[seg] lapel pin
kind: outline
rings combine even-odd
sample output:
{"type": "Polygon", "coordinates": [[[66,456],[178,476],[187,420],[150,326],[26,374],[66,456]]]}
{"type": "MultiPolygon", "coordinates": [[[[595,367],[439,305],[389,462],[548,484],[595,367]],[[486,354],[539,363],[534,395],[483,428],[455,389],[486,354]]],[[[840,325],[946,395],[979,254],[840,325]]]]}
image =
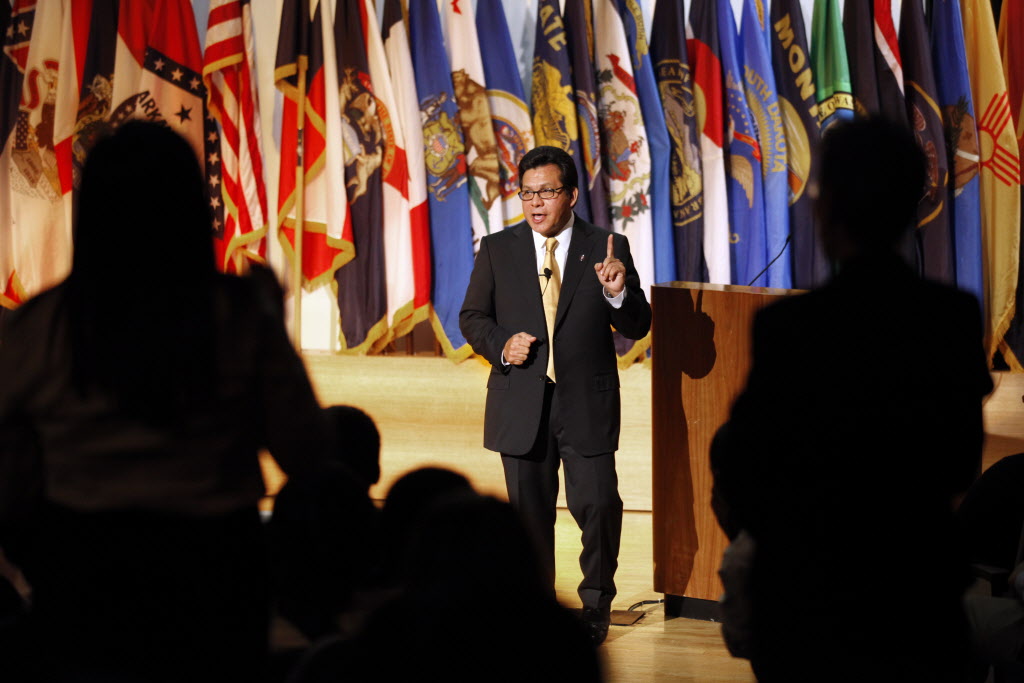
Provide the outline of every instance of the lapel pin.
{"type": "Polygon", "coordinates": [[[581,254],[580,257],[580,262],[584,261],[585,257],[585,254],[581,254]]]}

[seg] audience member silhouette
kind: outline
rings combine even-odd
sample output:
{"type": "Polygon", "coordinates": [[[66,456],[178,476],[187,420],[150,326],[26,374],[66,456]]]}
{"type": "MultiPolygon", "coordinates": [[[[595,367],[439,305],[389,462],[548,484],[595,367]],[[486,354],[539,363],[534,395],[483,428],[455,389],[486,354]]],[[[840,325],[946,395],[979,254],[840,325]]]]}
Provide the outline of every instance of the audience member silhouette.
{"type": "Polygon", "coordinates": [[[265,446],[293,480],[320,470],[329,432],[301,361],[289,342],[275,305],[252,280],[218,274],[214,263],[211,220],[202,175],[193,149],[167,126],[132,121],[98,142],[87,158],[78,199],[72,272],[62,283],[25,303],[7,321],[0,361],[0,425],[28,426],[37,438],[42,459],[47,504],[36,541],[19,561],[34,588],[33,620],[37,621],[47,679],[168,681],[257,680],[266,648],[268,593],[263,532],[255,503],[265,493],[257,453],[265,446]]]}
{"type": "Polygon", "coordinates": [[[333,431],[335,446],[334,452],[336,459],[347,466],[367,488],[375,484],[380,480],[380,434],[372,418],[356,406],[334,405],[324,409],[328,421],[333,431]]]}
{"type": "MultiPolygon", "coordinates": [[[[417,513],[406,537],[400,594],[371,615],[362,634],[352,642],[334,641],[319,645],[296,671],[295,683],[339,680],[339,672],[355,681],[377,676],[383,680],[518,681],[533,679],[568,681],[601,681],[597,654],[581,621],[556,603],[527,534],[510,506],[459,485],[434,491],[426,505],[425,484],[432,480],[442,485],[456,483],[436,470],[414,476],[416,495],[405,499],[417,513]]],[[[394,503],[392,493],[386,505],[394,503]]]]}
{"type": "Polygon", "coordinates": [[[332,430],[331,468],[315,479],[303,479],[287,482],[275,498],[273,514],[268,525],[274,593],[279,613],[295,625],[311,641],[341,630],[340,617],[352,607],[357,592],[369,589],[374,581],[371,575],[379,566],[381,549],[379,513],[368,495],[368,487],[379,479],[379,434],[372,418],[358,408],[347,406],[331,406],[323,411],[332,430]]]}
{"type": "Polygon", "coordinates": [[[747,384],[712,445],[713,502],[721,524],[731,538],[744,529],[753,539],[751,663],[760,681],[963,681],[967,659],[966,628],[960,598],[968,579],[961,551],[954,542],[952,500],[977,476],[983,439],[981,400],[992,388],[982,348],[979,306],[974,296],[917,277],[897,254],[897,246],[912,222],[924,187],[925,159],[910,130],[878,120],[861,120],[836,126],[824,137],[817,208],[824,246],[838,273],[819,290],[785,299],[758,312],[753,327],[753,361],[747,384]]]}

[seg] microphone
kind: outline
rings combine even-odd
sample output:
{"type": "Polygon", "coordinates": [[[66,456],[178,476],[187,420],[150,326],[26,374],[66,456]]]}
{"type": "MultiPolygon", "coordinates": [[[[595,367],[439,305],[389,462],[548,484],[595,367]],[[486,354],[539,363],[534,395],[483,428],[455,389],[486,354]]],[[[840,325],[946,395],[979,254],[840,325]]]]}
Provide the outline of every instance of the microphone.
{"type": "Polygon", "coordinates": [[[543,275],[543,276],[549,280],[553,274],[551,269],[549,268],[544,268],[543,275]]]}
{"type": "Polygon", "coordinates": [[[753,286],[753,283],[757,281],[761,276],[765,274],[772,265],[782,256],[789,244],[791,239],[791,234],[786,236],[786,238],[778,253],[748,284],[747,286],[753,286]]]}

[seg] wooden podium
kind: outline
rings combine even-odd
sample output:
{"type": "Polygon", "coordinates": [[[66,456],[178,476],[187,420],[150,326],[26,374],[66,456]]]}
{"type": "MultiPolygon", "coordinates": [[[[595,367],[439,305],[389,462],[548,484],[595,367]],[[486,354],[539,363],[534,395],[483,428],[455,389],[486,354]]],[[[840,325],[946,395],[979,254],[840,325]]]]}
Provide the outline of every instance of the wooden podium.
{"type": "Polygon", "coordinates": [[[666,594],[666,613],[713,619],[722,589],[717,570],[727,542],[710,507],[712,480],[709,464],[709,448],[715,432],[726,420],[733,401],[743,387],[749,370],[751,353],[750,328],[756,310],[794,290],[679,282],[652,286],[652,430],[653,434],[652,487],[654,590],[666,594]]]}

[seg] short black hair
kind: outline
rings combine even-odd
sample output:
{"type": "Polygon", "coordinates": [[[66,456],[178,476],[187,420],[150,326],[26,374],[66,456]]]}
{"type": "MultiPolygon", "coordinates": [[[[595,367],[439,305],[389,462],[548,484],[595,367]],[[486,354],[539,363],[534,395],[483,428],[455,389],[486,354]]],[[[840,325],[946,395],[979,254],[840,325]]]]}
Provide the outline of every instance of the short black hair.
{"type": "Polygon", "coordinates": [[[825,230],[841,224],[847,236],[861,247],[874,250],[894,246],[916,221],[917,207],[923,196],[927,169],[925,156],[913,133],[906,124],[876,117],[837,123],[824,133],[821,151],[820,200],[824,202],[822,217],[825,230]]]}
{"type": "Polygon", "coordinates": [[[569,153],[558,147],[543,145],[537,147],[526,153],[519,163],[518,168],[521,187],[523,177],[526,171],[546,165],[556,165],[560,171],[560,181],[564,187],[570,190],[578,188],[578,176],[575,164],[569,153]]]}

